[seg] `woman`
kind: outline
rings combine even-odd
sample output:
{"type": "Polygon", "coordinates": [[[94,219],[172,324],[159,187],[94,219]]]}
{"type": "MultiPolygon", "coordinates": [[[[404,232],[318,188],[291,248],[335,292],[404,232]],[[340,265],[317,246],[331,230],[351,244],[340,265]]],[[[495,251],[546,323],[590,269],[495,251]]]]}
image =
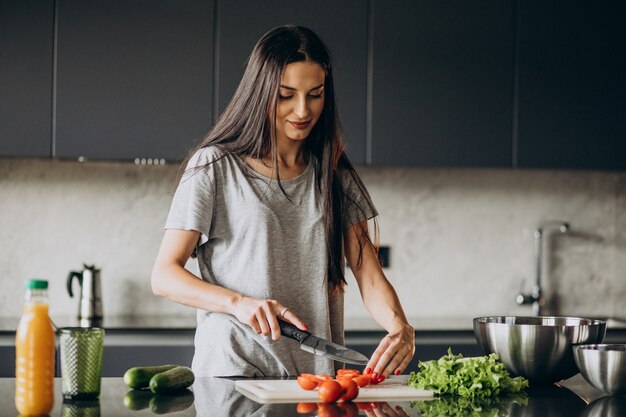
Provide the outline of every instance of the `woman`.
{"type": "Polygon", "coordinates": [[[371,314],[388,332],[372,356],[366,368],[377,382],[406,368],[414,353],[414,331],[408,323],[396,293],[382,272],[375,247],[368,235],[367,221],[377,215],[368,193],[344,153],[335,103],[331,63],[325,46],[311,30],[296,26],[284,26],[273,29],[261,38],[252,52],[242,80],[230,103],[210,133],[189,155],[172,203],[163,240],[152,274],[153,293],[198,309],[195,351],[192,367],[197,376],[293,376],[303,372],[335,374],[333,361],[301,351],[293,341],[280,338],[277,316],[318,336],[343,345],[343,315],[344,255],[355,276],[365,305],[371,314]],[[201,274],[201,280],[183,267],[191,256],[197,256],[201,274]]]}

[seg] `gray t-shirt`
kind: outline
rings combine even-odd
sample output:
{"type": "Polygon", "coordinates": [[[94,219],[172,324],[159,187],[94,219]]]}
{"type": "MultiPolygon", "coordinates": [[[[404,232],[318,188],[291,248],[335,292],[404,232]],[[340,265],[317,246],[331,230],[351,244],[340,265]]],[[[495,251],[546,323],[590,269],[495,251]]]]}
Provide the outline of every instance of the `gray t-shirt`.
{"type": "MultiPolygon", "coordinates": [[[[264,299],[275,299],[290,309],[308,325],[310,333],[343,345],[343,293],[331,291],[326,276],[328,258],[325,240],[323,200],[316,187],[314,168],[311,162],[302,174],[290,180],[280,180],[291,201],[279,190],[278,183],[255,172],[238,156],[226,153],[215,146],[200,149],[191,159],[175,194],[165,228],[200,231],[201,237],[196,248],[201,279],[225,287],[247,296],[264,299]],[[192,169],[212,161],[217,161],[199,170],[192,169]]],[[[285,337],[273,342],[270,336],[258,335],[247,325],[240,322],[232,315],[198,309],[195,348],[192,368],[196,376],[293,376],[304,372],[334,374],[333,361],[302,351],[296,342],[285,337]]],[[[354,192],[359,189],[345,176],[345,188],[365,212],[346,211],[347,225],[373,217],[377,214],[367,195],[354,192]]]]}

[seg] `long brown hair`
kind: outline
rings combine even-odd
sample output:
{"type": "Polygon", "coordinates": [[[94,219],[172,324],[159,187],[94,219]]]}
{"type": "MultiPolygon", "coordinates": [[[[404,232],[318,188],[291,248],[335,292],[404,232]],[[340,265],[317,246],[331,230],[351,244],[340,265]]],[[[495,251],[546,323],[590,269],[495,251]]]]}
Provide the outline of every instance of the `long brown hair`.
{"type": "MultiPolygon", "coordinates": [[[[181,177],[191,157],[201,148],[216,145],[227,154],[231,153],[239,156],[260,159],[271,155],[275,174],[279,187],[288,198],[281,184],[278,169],[278,153],[275,127],[276,106],[279,96],[279,87],[282,74],[288,64],[301,61],[310,61],[319,64],[325,72],[324,91],[324,106],[320,117],[304,143],[304,150],[315,167],[316,185],[324,201],[326,240],[328,253],[327,278],[333,289],[341,290],[346,283],[344,274],[343,233],[345,226],[345,211],[348,205],[364,216],[366,211],[346,193],[341,179],[349,176],[362,194],[366,203],[373,207],[363,183],[345,154],[341,128],[337,113],[330,55],[320,38],[310,29],[300,26],[287,25],[272,29],[257,42],[250,56],[242,79],[230,102],[210,132],[190,152],[181,166],[181,177]]],[[[363,244],[371,241],[366,227],[358,232],[359,250],[357,268],[361,267],[363,244]]],[[[377,226],[375,228],[375,249],[378,241],[377,226]]]]}

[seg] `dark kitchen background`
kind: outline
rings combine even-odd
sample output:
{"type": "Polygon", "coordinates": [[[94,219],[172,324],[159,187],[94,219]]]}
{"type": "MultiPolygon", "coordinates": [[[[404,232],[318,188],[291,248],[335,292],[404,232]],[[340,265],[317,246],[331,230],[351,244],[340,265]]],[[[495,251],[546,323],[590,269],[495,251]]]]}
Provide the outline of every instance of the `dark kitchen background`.
{"type": "MultiPolygon", "coordinates": [[[[429,1],[326,0],[322,1],[162,0],[0,0],[0,317],[19,317],[24,280],[32,276],[50,280],[52,317],[75,316],[78,301],[70,299],[64,284],[68,273],[88,261],[101,268],[105,317],[180,317],[193,327],[195,311],[152,295],[149,280],[175,184],[177,165],[194,142],[206,133],[233,93],[255,41],[272,27],[290,22],[311,27],[324,39],[334,56],[337,94],[350,155],[380,211],[381,244],[389,248],[387,273],[415,327],[430,320],[441,328],[461,322],[471,331],[471,317],[488,314],[531,315],[530,306],[517,306],[516,294],[531,289],[535,274],[533,231],[545,220],[569,221],[570,232],[546,234],[542,259],[547,314],[626,318],[626,2],[531,0],[429,1]]],[[[346,330],[380,330],[368,316],[352,278],[346,291],[346,330]]]]}

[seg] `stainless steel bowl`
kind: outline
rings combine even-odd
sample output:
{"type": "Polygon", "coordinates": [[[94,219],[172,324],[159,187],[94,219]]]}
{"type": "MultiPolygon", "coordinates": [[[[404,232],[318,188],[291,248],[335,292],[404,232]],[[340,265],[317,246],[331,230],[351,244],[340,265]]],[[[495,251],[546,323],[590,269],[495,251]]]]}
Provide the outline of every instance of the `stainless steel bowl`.
{"type": "Polygon", "coordinates": [[[474,318],[474,332],[478,343],[486,354],[497,353],[504,364],[512,374],[526,377],[532,383],[551,383],[574,376],[578,371],[573,355],[572,346],[580,344],[594,344],[603,342],[606,330],[606,321],[571,317],[544,317],[491,316],[474,318]]]}
{"type": "Polygon", "coordinates": [[[596,388],[612,395],[619,395],[626,394],[626,344],[591,344],[589,345],[580,345],[573,348],[575,362],[584,378],[592,385],[596,388]]]}
{"type": "Polygon", "coordinates": [[[588,405],[582,414],[577,414],[583,417],[622,417],[626,416],[626,397],[606,396],[595,400],[588,405]]]}

